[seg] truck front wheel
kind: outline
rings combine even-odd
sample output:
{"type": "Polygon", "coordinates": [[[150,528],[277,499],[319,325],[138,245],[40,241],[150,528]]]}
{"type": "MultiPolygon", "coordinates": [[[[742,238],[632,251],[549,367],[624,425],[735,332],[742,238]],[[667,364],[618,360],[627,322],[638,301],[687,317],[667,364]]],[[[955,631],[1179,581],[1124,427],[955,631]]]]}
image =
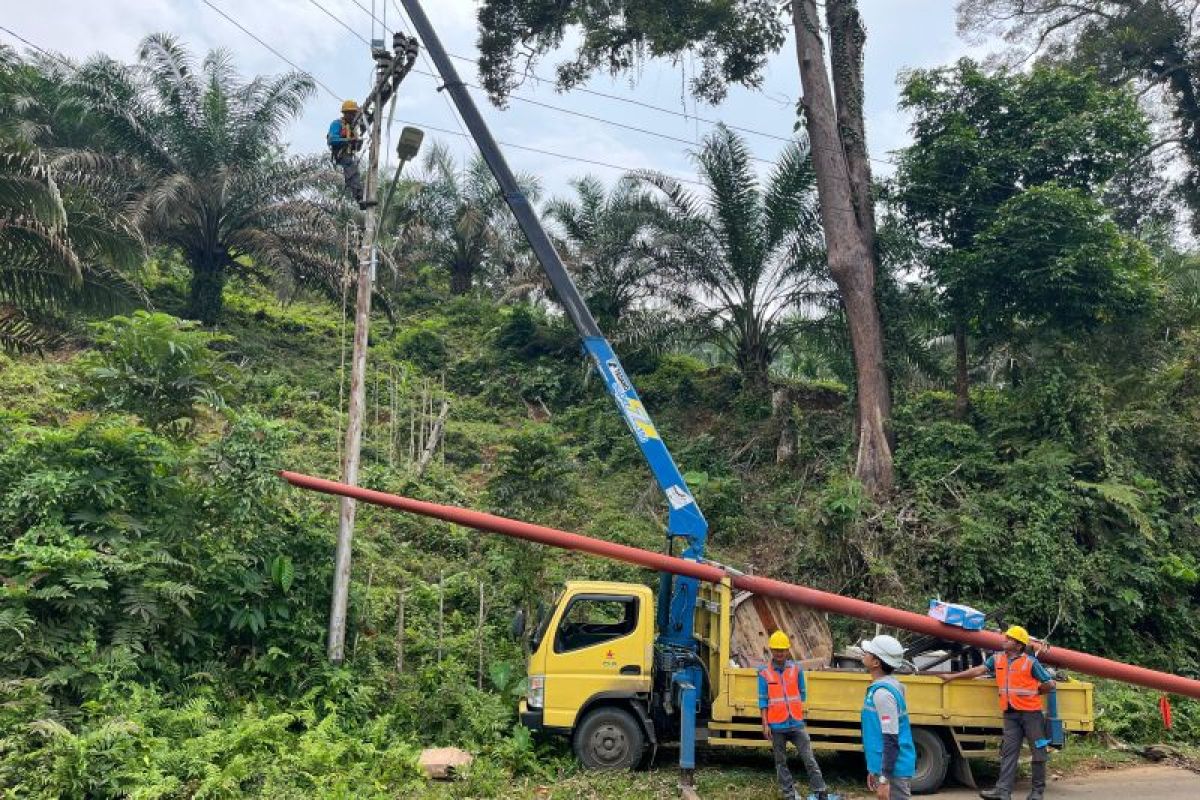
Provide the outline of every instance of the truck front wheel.
{"type": "Polygon", "coordinates": [[[916,772],[910,780],[911,792],[918,794],[926,794],[935,792],[943,785],[950,763],[950,756],[945,742],[937,731],[921,727],[912,728],[912,735],[917,757],[916,772]]]}
{"type": "Polygon", "coordinates": [[[589,769],[631,770],[641,761],[645,747],[645,737],[640,725],[633,715],[622,708],[607,706],[590,711],[576,728],[573,740],[573,747],[578,760],[589,769]]]}

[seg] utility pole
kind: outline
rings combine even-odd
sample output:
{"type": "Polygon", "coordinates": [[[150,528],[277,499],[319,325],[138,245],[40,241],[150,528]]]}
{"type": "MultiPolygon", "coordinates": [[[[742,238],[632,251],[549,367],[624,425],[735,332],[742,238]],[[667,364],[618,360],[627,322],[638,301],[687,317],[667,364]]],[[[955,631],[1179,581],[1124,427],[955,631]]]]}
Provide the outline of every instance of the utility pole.
{"type": "MultiPolygon", "coordinates": [[[[413,67],[418,51],[416,41],[398,33],[393,36],[393,53],[378,47],[371,49],[377,67],[376,82],[355,123],[356,132],[361,136],[364,118],[370,127],[366,178],[361,206],[366,213],[358,255],[356,306],[348,416],[344,448],[343,483],[357,485],[365,404],[366,361],[368,347],[372,288],[377,258],[376,250],[379,152],[384,109],[401,81],[413,67]]],[[[341,498],[328,635],[327,654],[331,663],[340,664],[344,659],[346,628],[356,505],[352,498],[341,498]]]]}

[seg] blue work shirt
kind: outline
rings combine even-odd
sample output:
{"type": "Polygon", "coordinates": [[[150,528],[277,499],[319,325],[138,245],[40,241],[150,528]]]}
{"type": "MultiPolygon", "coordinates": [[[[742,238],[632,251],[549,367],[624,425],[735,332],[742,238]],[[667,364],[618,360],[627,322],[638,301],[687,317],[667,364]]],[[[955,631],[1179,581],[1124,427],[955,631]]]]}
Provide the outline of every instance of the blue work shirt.
{"type": "MultiPolygon", "coordinates": [[[[1054,680],[1054,676],[1032,655],[1025,655],[1032,661],[1031,676],[1040,683],[1045,683],[1054,680]]],[[[995,660],[996,656],[993,654],[987,658],[984,665],[987,671],[988,677],[995,677],[995,660]]]]}
{"type": "MultiPolygon", "coordinates": [[[[759,707],[761,711],[768,707],[768,682],[759,673],[758,682],[759,707]]],[[[804,727],[803,721],[797,720],[790,718],[782,723],[769,724],[771,731],[785,731],[804,727]]],[[[807,702],[806,689],[806,680],[804,670],[800,668],[798,678],[798,686],[802,702],[807,702]]],[[[780,681],[783,681],[783,671],[796,662],[790,661],[785,662],[782,669],[777,669],[773,660],[767,662],[766,668],[775,671],[780,681]]]]}

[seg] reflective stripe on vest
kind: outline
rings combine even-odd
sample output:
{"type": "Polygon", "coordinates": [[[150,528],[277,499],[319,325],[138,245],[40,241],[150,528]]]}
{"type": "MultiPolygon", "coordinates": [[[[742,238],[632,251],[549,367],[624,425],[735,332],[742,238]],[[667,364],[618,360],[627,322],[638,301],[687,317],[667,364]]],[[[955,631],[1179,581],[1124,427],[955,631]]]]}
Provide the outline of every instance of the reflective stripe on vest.
{"type": "Polygon", "coordinates": [[[769,666],[763,668],[759,673],[767,683],[768,704],[767,709],[767,723],[772,724],[786,723],[790,718],[800,722],[804,719],[803,704],[799,686],[800,666],[789,662],[783,673],[781,683],[777,671],[769,666]]]}
{"type": "Polygon", "coordinates": [[[1033,675],[1033,660],[1026,655],[1021,655],[1010,664],[1007,653],[1000,653],[995,656],[994,668],[999,694],[999,702],[1001,710],[1034,711],[1042,711],[1042,700],[1039,691],[1039,682],[1033,675]]]}

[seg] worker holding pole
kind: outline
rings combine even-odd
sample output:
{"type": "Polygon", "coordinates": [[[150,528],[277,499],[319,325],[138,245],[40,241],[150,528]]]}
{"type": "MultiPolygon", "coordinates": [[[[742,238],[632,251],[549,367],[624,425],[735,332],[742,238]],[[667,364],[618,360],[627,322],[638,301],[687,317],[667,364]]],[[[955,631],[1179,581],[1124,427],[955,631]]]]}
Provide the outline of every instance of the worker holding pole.
{"type": "Polygon", "coordinates": [[[1047,736],[1042,697],[1055,689],[1053,675],[1029,651],[1031,636],[1022,626],[1012,626],[1006,631],[1003,651],[988,658],[984,664],[961,672],[941,675],[942,680],[949,682],[960,678],[995,677],[1004,721],[1000,773],[994,788],[980,791],[980,797],[986,800],[1010,800],[1017,773],[1022,740],[1028,740],[1032,754],[1032,789],[1026,800],[1042,800],[1046,788],[1047,736]]]}
{"type": "Polygon", "coordinates": [[[364,188],[359,169],[357,153],[362,143],[355,128],[360,108],[355,100],[345,100],[341,107],[341,117],[331,123],[326,137],[331,159],[342,170],[346,189],[351,198],[360,204],[364,202],[364,188]]]}
{"type": "Polygon", "coordinates": [[[790,640],[784,632],[776,630],[771,636],[768,643],[772,658],[758,673],[759,704],[764,738],[771,741],[779,785],[783,800],[798,800],[793,777],[787,765],[787,745],[790,741],[796,748],[803,762],[817,800],[829,800],[822,773],[814,755],[810,737],[805,729],[803,704],[806,699],[806,685],[802,668],[797,662],[790,660],[790,640]]]}
{"type": "Polygon", "coordinates": [[[867,787],[880,800],[908,800],[912,797],[909,780],[915,774],[916,752],[911,733],[904,686],[892,673],[904,663],[904,648],[898,640],[888,635],[879,635],[860,644],[864,664],[873,679],[865,694],[861,718],[863,748],[867,764],[867,787]]]}

